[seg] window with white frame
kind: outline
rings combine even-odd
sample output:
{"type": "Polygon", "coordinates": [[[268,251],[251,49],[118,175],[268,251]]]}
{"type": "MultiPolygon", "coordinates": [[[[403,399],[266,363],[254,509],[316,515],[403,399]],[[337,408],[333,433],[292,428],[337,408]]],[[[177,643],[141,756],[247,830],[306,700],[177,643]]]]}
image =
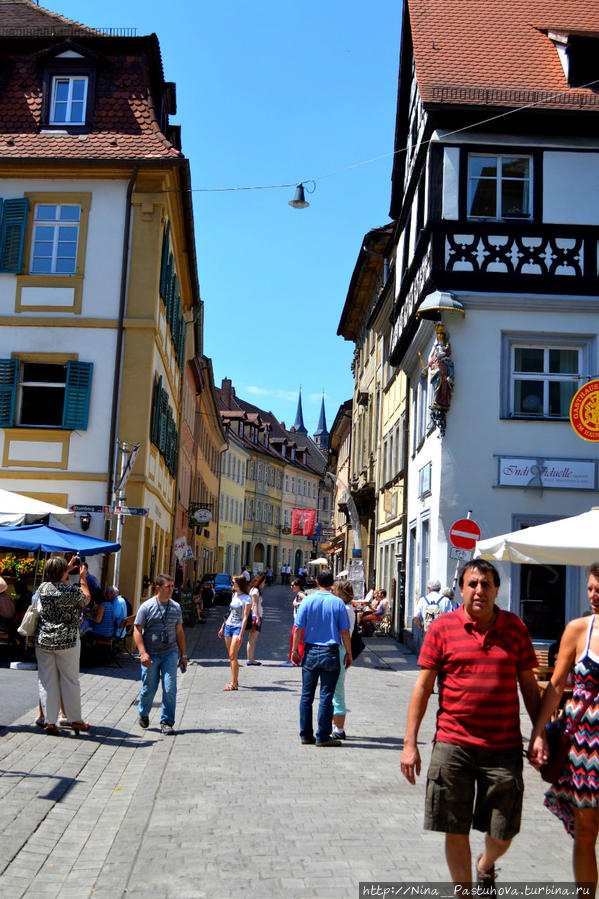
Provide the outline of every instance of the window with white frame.
{"type": "Polygon", "coordinates": [[[86,114],[88,80],[87,76],[55,76],[52,80],[52,88],[50,118],[50,125],[84,125],[86,114]]]}
{"type": "Polygon", "coordinates": [[[34,209],[30,270],[30,274],[44,274],[71,275],[76,273],[81,208],[79,205],[37,203],[34,209]]]}
{"type": "Polygon", "coordinates": [[[523,337],[504,335],[502,353],[504,366],[503,379],[502,416],[511,418],[568,419],[570,406],[574,394],[591,372],[595,338],[570,338],[561,335],[547,338],[523,337]]]}
{"type": "Polygon", "coordinates": [[[429,412],[428,405],[428,373],[422,373],[417,382],[415,389],[415,445],[414,449],[417,449],[424,439],[426,435],[429,412]]]}
{"type": "Polygon", "coordinates": [[[468,154],[468,217],[473,218],[502,219],[509,218],[530,218],[532,212],[531,197],[531,181],[532,159],[527,156],[468,154]]]}

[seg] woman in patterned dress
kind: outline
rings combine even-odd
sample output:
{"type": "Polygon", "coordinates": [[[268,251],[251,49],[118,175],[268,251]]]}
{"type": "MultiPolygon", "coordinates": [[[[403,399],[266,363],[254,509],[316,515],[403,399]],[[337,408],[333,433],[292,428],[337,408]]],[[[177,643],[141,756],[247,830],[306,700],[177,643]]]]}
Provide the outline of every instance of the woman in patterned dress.
{"type": "MultiPolygon", "coordinates": [[[[587,708],[573,735],[568,764],[557,783],[546,792],[545,806],[562,821],[567,831],[574,838],[573,861],[574,878],[578,884],[597,884],[597,866],[595,848],[599,827],[599,699],[594,699],[587,708]]],[[[545,726],[560,701],[570,669],[574,666],[574,685],[572,698],[566,705],[565,713],[573,721],[584,702],[599,693],[599,584],[599,563],[594,563],[590,569],[587,588],[592,614],[569,622],[563,634],[553,675],[545,692],[537,720],[532,732],[529,750],[529,760],[537,769],[547,761],[548,755],[545,737],[545,726]]]]}
{"type": "Polygon", "coordinates": [[[79,679],[80,633],[80,618],[82,609],[90,602],[90,593],[87,583],[87,565],[80,563],[80,586],[70,584],[67,578],[71,569],[79,565],[79,559],[75,556],[68,562],[63,558],[50,558],[44,567],[44,579],[37,592],[37,606],[40,616],[36,640],[36,654],[38,666],[39,693],[44,716],[46,733],[57,736],[59,732],[56,725],[61,699],[69,725],[77,734],[80,730],[88,731],[91,725],[81,719],[81,701],[79,679]]]}

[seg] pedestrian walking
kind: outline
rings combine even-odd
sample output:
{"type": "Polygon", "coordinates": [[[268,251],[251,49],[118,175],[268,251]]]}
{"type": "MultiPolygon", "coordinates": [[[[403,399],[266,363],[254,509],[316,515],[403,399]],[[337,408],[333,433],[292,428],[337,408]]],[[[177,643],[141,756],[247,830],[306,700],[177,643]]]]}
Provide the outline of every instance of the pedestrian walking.
{"type": "Polygon", "coordinates": [[[262,627],[263,614],[262,591],[267,577],[263,572],[255,577],[250,585],[249,594],[252,604],[251,611],[246,630],[248,634],[247,649],[247,665],[261,665],[261,662],[255,660],[255,649],[257,640],[262,627]]]}
{"type": "Polygon", "coordinates": [[[343,643],[346,650],[344,661],[345,668],[350,668],[352,661],[348,614],[344,602],[329,591],[334,581],[331,570],[324,569],[316,576],[317,590],[302,601],[296,617],[291,659],[294,666],[302,666],[302,693],[300,701],[300,739],[303,744],[315,744],[319,746],[341,746],[341,740],[332,737],[333,697],[340,670],[339,647],[343,643]],[[316,688],[320,680],[320,690],[317,733],[314,737],[312,709],[316,688]],[[301,639],[304,643],[304,657],[300,660],[298,648],[301,639]]]}
{"type": "MultiPolygon", "coordinates": [[[[291,656],[293,649],[294,634],[296,629],[296,623],[297,611],[302,601],[306,598],[306,594],[303,590],[301,582],[299,578],[294,578],[291,582],[291,589],[294,595],[293,602],[293,624],[291,634],[289,656],[289,663],[292,664],[291,660],[291,656]]],[[[300,640],[298,644],[298,652],[300,659],[303,658],[304,648],[304,643],[300,640]]]]}
{"type": "Polygon", "coordinates": [[[248,593],[248,580],[242,575],[232,577],[232,588],[233,592],[228,615],[221,626],[218,633],[219,638],[224,638],[229,658],[231,670],[231,681],[222,689],[226,692],[237,691],[239,670],[238,654],[242,643],[244,633],[251,619],[251,599],[248,593]]]}
{"type": "Polygon", "coordinates": [[[476,863],[477,882],[487,889],[495,888],[495,861],[507,851],[520,826],[523,786],[518,684],[530,719],[535,721],[539,707],[539,693],[533,670],[538,662],[526,627],[516,615],[496,607],[500,578],[493,564],[480,559],[465,564],[458,579],[464,605],[435,619],[426,633],[418,661],[420,671],[410,701],[401,762],[402,773],[412,785],[420,773],[421,761],[417,743],[419,728],[437,677],[439,681],[439,707],[434,745],[427,778],[424,829],[444,832],[446,858],[453,882],[468,885],[473,881],[469,831],[473,827],[486,833],[484,849],[476,863]]]}
{"type": "Polygon", "coordinates": [[[158,685],[162,683],[162,700],[160,724],[162,734],[173,735],[176,709],[177,677],[177,666],[184,672],[187,667],[187,660],[181,608],[171,597],[174,589],[174,580],[167,574],[159,574],[155,583],[156,594],[140,605],[134,623],[134,640],[140,655],[142,687],[138,704],[139,724],[144,729],[149,726],[149,716],[158,685]]]}
{"type": "MultiPolygon", "coordinates": [[[[339,650],[340,660],[340,670],[333,698],[333,726],[331,735],[332,739],[346,740],[345,723],[347,711],[345,699],[345,682],[346,672],[344,661],[346,650],[342,643],[339,650]]],[[[332,592],[344,602],[349,620],[350,643],[356,620],[356,615],[352,603],[354,596],[352,584],[348,580],[338,579],[333,583],[332,592]]]]}
{"type": "Polygon", "coordinates": [[[538,768],[547,761],[548,751],[545,736],[545,725],[560,702],[570,671],[574,666],[574,683],[572,699],[566,704],[565,715],[570,723],[576,720],[567,765],[556,783],[546,793],[545,806],[562,821],[567,832],[574,838],[573,871],[577,884],[593,884],[593,896],[597,886],[597,865],[595,848],[599,829],[599,779],[597,746],[599,742],[599,623],[596,619],[599,614],[599,562],[590,567],[587,589],[592,614],[570,621],[563,634],[553,674],[544,695],[540,710],[531,736],[529,755],[532,764],[538,768]]]}
{"type": "Polygon", "coordinates": [[[91,724],[82,720],[79,675],[80,643],[80,618],[82,610],[90,601],[90,592],[87,582],[87,566],[74,555],[68,562],[63,558],[51,558],[46,562],[42,583],[36,592],[36,607],[40,614],[35,646],[38,669],[40,704],[40,717],[47,734],[57,736],[59,731],[56,725],[62,700],[66,717],[65,726],[69,726],[77,733],[90,730],[91,724]],[[69,574],[77,566],[79,584],[69,584],[69,574]]]}

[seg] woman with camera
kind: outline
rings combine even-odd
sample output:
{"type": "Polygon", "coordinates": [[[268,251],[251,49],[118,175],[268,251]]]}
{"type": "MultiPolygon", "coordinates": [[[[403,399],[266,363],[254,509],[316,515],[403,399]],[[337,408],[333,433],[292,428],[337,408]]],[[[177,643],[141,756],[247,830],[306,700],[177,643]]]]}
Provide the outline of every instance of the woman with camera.
{"type": "Polygon", "coordinates": [[[75,556],[68,562],[63,558],[49,558],[44,569],[44,579],[36,594],[36,604],[40,615],[35,647],[38,667],[39,690],[47,734],[57,736],[59,732],[56,723],[62,698],[65,713],[70,726],[77,733],[90,730],[91,725],[82,720],[79,675],[80,641],[80,618],[82,610],[90,602],[90,593],[87,583],[87,566],[75,556]],[[79,566],[79,585],[69,583],[69,573],[79,566]]]}

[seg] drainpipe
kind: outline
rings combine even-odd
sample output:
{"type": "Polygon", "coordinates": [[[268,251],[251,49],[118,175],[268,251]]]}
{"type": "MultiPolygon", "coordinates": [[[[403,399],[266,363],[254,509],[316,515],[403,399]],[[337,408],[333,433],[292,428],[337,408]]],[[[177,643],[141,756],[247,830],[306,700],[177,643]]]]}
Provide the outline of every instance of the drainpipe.
{"type": "MultiPolygon", "coordinates": [[[[123,237],[121,279],[118,325],[115,357],[111,419],[109,441],[108,471],[107,484],[106,505],[110,506],[112,502],[112,492],[116,459],[116,440],[120,406],[120,397],[122,366],[122,355],[124,335],[124,322],[127,294],[127,286],[131,216],[131,199],[139,168],[136,164],[132,170],[127,188],[123,237]]],[[[102,583],[106,580],[108,559],[105,555],[102,566],[102,583]]],[[[105,524],[105,539],[109,538],[110,524],[108,520],[105,524]]]]}

